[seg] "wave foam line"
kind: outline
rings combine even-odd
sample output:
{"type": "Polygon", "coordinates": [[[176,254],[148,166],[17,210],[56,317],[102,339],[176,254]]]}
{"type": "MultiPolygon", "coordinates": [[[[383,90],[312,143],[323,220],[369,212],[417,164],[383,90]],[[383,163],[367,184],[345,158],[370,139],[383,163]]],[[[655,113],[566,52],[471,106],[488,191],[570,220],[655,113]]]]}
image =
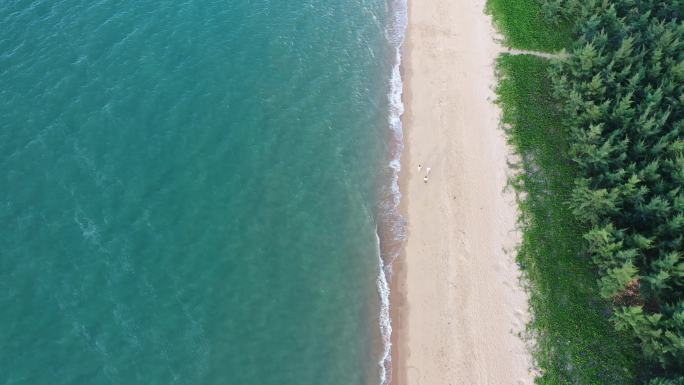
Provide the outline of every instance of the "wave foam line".
{"type": "Polygon", "coordinates": [[[391,340],[392,330],[390,308],[390,290],[387,278],[387,271],[380,252],[380,238],[377,236],[379,271],[378,277],[376,281],[378,291],[381,300],[380,307],[380,314],[379,321],[383,345],[383,352],[379,362],[380,370],[380,385],[388,385],[391,380],[391,340]]]}
{"type": "Polygon", "coordinates": [[[392,238],[392,242],[384,242],[385,248],[381,251],[381,241],[376,228],[378,246],[379,274],[377,280],[377,288],[381,301],[379,323],[383,345],[383,352],[378,364],[380,368],[379,385],[388,385],[392,378],[392,369],[391,344],[392,330],[390,308],[390,287],[388,283],[392,268],[392,264],[401,251],[401,245],[406,235],[406,223],[399,211],[401,196],[399,185],[399,176],[401,169],[401,155],[404,149],[403,136],[403,128],[401,118],[404,112],[404,105],[402,101],[403,85],[401,74],[401,54],[408,21],[408,7],[407,0],[390,0],[390,7],[391,17],[386,30],[386,39],[394,50],[394,59],[390,81],[390,87],[388,95],[389,105],[388,121],[392,136],[390,145],[391,149],[389,167],[391,174],[389,190],[380,204],[383,225],[387,225],[392,238]]]}

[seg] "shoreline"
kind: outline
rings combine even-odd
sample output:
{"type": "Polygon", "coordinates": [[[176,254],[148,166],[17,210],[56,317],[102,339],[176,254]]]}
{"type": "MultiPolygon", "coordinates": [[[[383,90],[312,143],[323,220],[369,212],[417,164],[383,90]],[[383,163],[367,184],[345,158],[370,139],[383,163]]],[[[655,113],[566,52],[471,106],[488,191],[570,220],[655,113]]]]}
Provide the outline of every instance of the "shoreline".
{"type": "Polygon", "coordinates": [[[512,191],[503,193],[509,172],[506,161],[510,154],[503,131],[499,128],[500,112],[495,103],[495,60],[501,49],[495,41],[496,35],[490,16],[484,14],[485,0],[451,2],[444,0],[432,0],[428,3],[409,2],[409,18],[402,55],[404,151],[401,157],[402,171],[399,182],[402,199],[399,208],[407,222],[406,239],[401,255],[394,261],[390,287],[392,334],[392,384],[532,384],[531,357],[524,343],[516,334],[524,331],[527,315],[527,297],[518,280],[520,275],[512,252],[519,238],[515,228],[517,209],[512,191]],[[432,169],[428,184],[423,181],[426,166],[432,169]],[[424,167],[418,173],[418,163],[424,167]]]}

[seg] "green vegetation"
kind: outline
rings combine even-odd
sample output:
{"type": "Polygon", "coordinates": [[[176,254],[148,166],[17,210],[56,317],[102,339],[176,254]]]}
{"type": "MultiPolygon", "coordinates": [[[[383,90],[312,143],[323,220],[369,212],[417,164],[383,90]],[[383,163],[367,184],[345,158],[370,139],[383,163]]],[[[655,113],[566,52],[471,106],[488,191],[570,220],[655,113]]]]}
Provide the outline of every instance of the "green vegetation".
{"type": "Polygon", "coordinates": [[[543,15],[544,10],[538,0],[488,0],[487,10],[492,16],[504,35],[504,43],[511,48],[525,50],[536,50],[554,52],[570,47],[572,42],[570,23],[564,22],[553,24],[548,23],[543,15]]]}
{"type": "Polygon", "coordinates": [[[544,0],[543,8],[531,0],[490,0],[488,8],[514,48],[553,49],[572,20],[574,37],[569,57],[551,64],[543,59],[521,56],[503,56],[498,66],[502,77],[499,94],[510,139],[520,156],[520,174],[512,183],[519,193],[523,239],[518,258],[529,280],[533,318],[530,331],[538,340],[537,360],[544,374],[538,381],[545,384],[615,384],[684,385],[684,21],[684,0],[544,0]],[[511,22],[523,11],[532,12],[532,16],[511,22]],[[533,38],[530,29],[542,31],[533,38]]]}
{"type": "Polygon", "coordinates": [[[556,98],[563,101],[563,114],[570,144],[569,153],[579,171],[569,203],[575,217],[588,228],[583,235],[590,257],[599,271],[601,296],[614,304],[613,322],[618,329],[638,340],[641,352],[648,363],[650,373],[684,380],[684,22],[684,1],[632,0],[596,1],[552,0],[550,8],[565,11],[564,17],[577,20],[578,39],[568,60],[557,65],[552,71],[553,87],[556,98]]]}
{"type": "Polygon", "coordinates": [[[537,382],[543,384],[627,384],[634,383],[636,365],[633,350],[625,349],[623,341],[605,316],[607,304],[600,300],[596,274],[582,253],[582,226],[578,224],[566,203],[571,197],[572,181],[576,175],[576,168],[564,154],[568,146],[561,128],[561,119],[551,94],[551,85],[547,75],[551,65],[547,60],[527,55],[504,55],[499,60],[498,69],[502,79],[498,88],[499,102],[503,110],[503,122],[508,128],[509,140],[520,156],[518,175],[512,182],[519,195],[520,215],[519,222],[524,236],[518,254],[518,262],[522,266],[530,291],[530,301],[533,319],[529,330],[537,339],[535,358],[544,375],[537,382]]]}

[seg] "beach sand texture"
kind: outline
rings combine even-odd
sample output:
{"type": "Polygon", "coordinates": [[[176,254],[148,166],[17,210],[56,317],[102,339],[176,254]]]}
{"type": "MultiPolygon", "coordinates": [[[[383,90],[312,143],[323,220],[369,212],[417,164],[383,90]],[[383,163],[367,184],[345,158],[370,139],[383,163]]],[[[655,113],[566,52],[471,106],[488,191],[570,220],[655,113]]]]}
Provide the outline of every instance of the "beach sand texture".
{"type": "Polygon", "coordinates": [[[393,383],[399,385],[533,384],[530,358],[524,342],[518,337],[527,319],[527,298],[518,281],[519,271],[514,261],[514,248],[519,236],[515,231],[516,209],[513,193],[505,189],[508,174],[507,161],[510,155],[499,121],[500,112],[495,103],[495,58],[500,51],[490,17],[484,14],[485,0],[426,0],[409,2],[409,27],[404,55],[406,151],[403,166],[404,211],[407,215],[409,230],[405,253],[396,270],[393,296],[395,339],[393,383]],[[431,169],[428,182],[424,182],[427,166],[431,169]]]}

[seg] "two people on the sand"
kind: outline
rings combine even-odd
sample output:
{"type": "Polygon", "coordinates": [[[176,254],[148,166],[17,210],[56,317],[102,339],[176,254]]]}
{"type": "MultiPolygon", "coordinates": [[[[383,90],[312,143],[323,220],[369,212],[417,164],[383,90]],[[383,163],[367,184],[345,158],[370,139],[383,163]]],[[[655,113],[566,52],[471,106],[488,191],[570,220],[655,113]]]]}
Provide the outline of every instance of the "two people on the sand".
{"type": "MultiPolygon", "coordinates": [[[[431,169],[432,168],[428,167],[426,169],[426,174],[423,179],[425,184],[426,182],[427,184],[429,176],[431,169]]],[[[418,165],[419,172],[422,171],[422,167],[423,168],[421,164],[418,165]]]]}

